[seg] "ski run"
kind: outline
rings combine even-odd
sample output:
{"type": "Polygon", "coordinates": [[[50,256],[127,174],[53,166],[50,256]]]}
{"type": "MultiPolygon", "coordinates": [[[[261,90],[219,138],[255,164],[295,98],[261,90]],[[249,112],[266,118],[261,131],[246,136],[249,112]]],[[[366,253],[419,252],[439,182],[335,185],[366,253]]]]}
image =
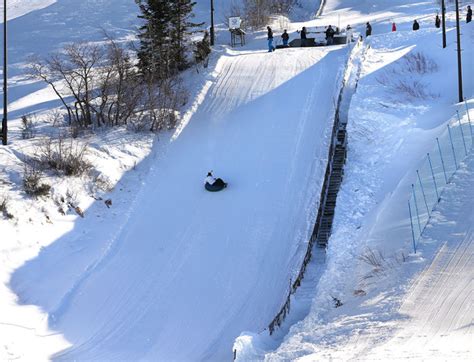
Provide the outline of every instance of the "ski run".
{"type": "MultiPolygon", "coordinates": [[[[53,360],[96,361],[296,361],[473,361],[473,341],[474,163],[472,129],[474,118],[473,24],[465,21],[467,1],[460,1],[464,102],[458,102],[455,2],[446,0],[447,47],[442,49],[441,30],[433,25],[440,6],[438,1],[378,0],[299,0],[288,15],[269,18],[277,46],[284,28],[294,40],[301,29],[332,25],[344,29],[350,24],[354,32],[354,43],[326,46],[268,50],[265,27],[247,30],[245,46],[231,47],[226,21],[232,6],[240,6],[246,1],[216,0],[216,39],[207,68],[196,65],[183,72],[183,84],[189,94],[176,129],[156,134],[119,127],[86,133],[80,137],[86,146],[95,177],[62,177],[51,174],[44,178],[51,187],[50,197],[32,198],[22,191],[24,160],[39,151],[41,137],[22,139],[21,117],[27,113],[35,119],[38,134],[47,135],[56,132],[50,117],[62,106],[48,84],[28,78],[26,69],[32,55],[46,56],[75,41],[101,44],[105,30],[122,42],[136,41],[139,10],[134,0],[12,0],[8,2],[9,50],[9,145],[0,147],[0,360],[41,361],[53,360]],[[292,296],[289,314],[270,336],[268,326],[280,310],[301,267],[316,220],[327,167],[336,110],[347,129],[347,155],[327,249],[315,248],[301,285],[292,296]],[[414,247],[408,205],[418,173],[426,165],[427,153],[436,154],[437,140],[448,143],[447,125],[452,129],[456,146],[443,148],[459,157],[444,160],[451,176],[433,206],[433,211],[414,247]],[[209,170],[229,184],[225,190],[216,193],[205,191],[203,181],[209,170]],[[372,35],[366,37],[366,22],[372,25],[372,35]],[[413,20],[419,21],[420,30],[412,31],[413,20]],[[107,186],[97,187],[98,179],[107,186]]],[[[210,1],[196,0],[194,21],[209,24],[210,1]]],[[[441,163],[432,179],[442,178],[441,163]]]]}

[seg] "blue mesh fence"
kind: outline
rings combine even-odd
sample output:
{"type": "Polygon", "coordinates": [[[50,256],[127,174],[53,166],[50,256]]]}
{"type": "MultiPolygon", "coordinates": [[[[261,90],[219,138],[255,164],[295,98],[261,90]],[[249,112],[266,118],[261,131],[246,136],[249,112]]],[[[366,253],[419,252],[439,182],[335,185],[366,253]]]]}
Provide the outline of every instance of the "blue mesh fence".
{"type": "Polygon", "coordinates": [[[461,163],[472,149],[474,144],[472,120],[470,118],[467,103],[465,103],[465,111],[457,114],[448,124],[445,131],[441,136],[437,138],[433,149],[425,157],[421,165],[416,172],[412,186],[411,196],[408,202],[408,210],[410,218],[414,252],[416,253],[416,249],[417,243],[430,219],[431,213],[440,200],[443,190],[459,167],[461,163]]]}

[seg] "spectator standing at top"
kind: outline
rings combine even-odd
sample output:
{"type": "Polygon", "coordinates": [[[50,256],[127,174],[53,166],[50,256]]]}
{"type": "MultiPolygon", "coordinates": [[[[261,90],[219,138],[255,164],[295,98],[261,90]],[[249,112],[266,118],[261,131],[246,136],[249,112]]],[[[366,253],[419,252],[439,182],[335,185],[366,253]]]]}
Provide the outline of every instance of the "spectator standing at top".
{"type": "Polygon", "coordinates": [[[366,37],[371,36],[372,31],[372,27],[368,21],[366,24],[366,37]]]}
{"type": "Polygon", "coordinates": [[[288,46],[289,37],[289,33],[288,35],[286,28],[281,36],[283,45],[284,46],[288,46]]]}
{"type": "Polygon", "coordinates": [[[346,30],[346,43],[348,44],[352,42],[353,32],[352,27],[349,25],[347,25],[346,30]]]}
{"type": "Polygon", "coordinates": [[[414,20],[413,26],[412,27],[413,31],[416,31],[420,29],[420,26],[418,22],[416,21],[418,20],[414,20]]]}
{"type": "Polygon", "coordinates": [[[397,30],[396,23],[394,22],[392,22],[392,32],[395,32],[397,30]]]}
{"type": "Polygon", "coordinates": [[[268,52],[272,52],[276,49],[275,48],[273,45],[273,33],[272,29],[268,26],[267,27],[267,31],[268,49],[269,49],[268,52]]]}
{"type": "Polygon", "coordinates": [[[332,45],[333,43],[334,36],[335,32],[331,25],[329,25],[325,32],[326,36],[327,45],[332,45]]]}
{"type": "Polygon", "coordinates": [[[300,34],[301,40],[301,46],[304,47],[307,45],[307,34],[306,27],[303,27],[300,34]]]}
{"type": "Polygon", "coordinates": [[[471,6],[468,5],[467,8],[466,23],[468,23],[472,21],[472,11],[471,6]]]}
{"type": "Polygon", "coordinates": [[[441,24],[441,21],[439,15],[437,14],[435,18],[435,26],[436,28],[440,28],[441,24]]]}

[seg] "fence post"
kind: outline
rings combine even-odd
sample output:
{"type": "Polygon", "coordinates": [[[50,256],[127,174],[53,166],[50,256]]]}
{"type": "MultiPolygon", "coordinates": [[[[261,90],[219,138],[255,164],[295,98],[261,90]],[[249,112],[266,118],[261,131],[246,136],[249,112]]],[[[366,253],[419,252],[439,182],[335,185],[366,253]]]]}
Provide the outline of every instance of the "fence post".
{"type": "Polygon", "coordinates": [[[419,215],[418,205],[417,204],[416,195],[414,187],[414,184],[412,184],[412,191],[414,199],[416,214],[417,212],[417,220],[419,228],[420,236],[422,232],[421,225],[419,215]]]}
{"type": "Polygon", "coordinates": [[[441,201],[439,195],[436,181],[435,176],[434,174],[431,160],[430,155],[428,152],[427,155],[431,171],[434,184],[437,197],[437,202],[441,201]]]}
{"type": "Polygon", "coordinates": [[[416,244],[414,232],[414,228],[413,224],[412,215],[411,209],[410,200],[408,200],[408,204],[410,219],[411,228],[412,236],[413,246],[414,252],[416,255],[416,244]]]}
{"type": "Polygon", "coordinates": [[[445,179],[446,185],[448,182],[445,166],[443,158],[442,153],[440,146],[439,140],[440,139],[436,138],[437,143],[439,152],[442,165],[445,179]]]}
{"type": "Polygon", "coordinates": [[[453,155],[455,164],[456,171],[458,168],[457,161],[454,147],[452,139],[451,130],[450,125],[449,127],[449,123],[447,126],[449,135],[450,141],[452,148],[453,155]]]}
{"type": "Polygon", "coordinates": [[[424,201],[427,211],[429,217],[430,213],[427,203],[426,197],[420,175],[418,170],[416,170],[416,171],[420,185],[424,201]]]}
{"type": "Polygon", "coordinates": [[[464,101],[467,115],[470,129],[471,137],[472,138],[473,138],[473,134],[471,121],[470,117],[469,110],[467,103],[466,98],[464,98],[464,101]]]}
{"type": "Polygon", "coordinates": [[[460,127],[462,139],[463,141],[463,145],[465,150],[465,154],[467,157],[467,148],[465,143],[464,134],[461,121],[459,113],[459,111],[457,111],[457,115],[458,121],[460,127]]]}

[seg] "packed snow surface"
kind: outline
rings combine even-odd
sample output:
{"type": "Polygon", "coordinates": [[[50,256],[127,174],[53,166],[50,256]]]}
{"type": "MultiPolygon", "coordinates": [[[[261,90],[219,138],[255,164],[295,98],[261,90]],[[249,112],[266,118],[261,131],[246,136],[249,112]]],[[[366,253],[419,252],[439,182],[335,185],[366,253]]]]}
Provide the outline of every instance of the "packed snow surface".
{"type": "Polygon", "coordinates": [[[49,316],[49,327],[63,334],[72,347],[55,356],[62,359],[141,359],[166,360],[227,359],[231,357],[233,340],[244,329],[264,329],[280,306],[290,278],[301,261],[312,225],[324,171],[334,112],[334,100],[340,85],[340,76],[347,53],[346,48],[294,49],[272,53],[260,50],[266,46],[262,38],[240,51],[217,49],[222,54],[212,62],[204,83],[182,124],[154,162],[150,173],[137,188],[138,195],[128,208],[121,209],[122,224],[104,221],[101,226],[87,230],[78,226],[57,240],[14,274],[10,285],[19,294],[21,304],[38,304],[49,316]],[[203,180],[209,169],[229,183],[228,189],[219,193],[208,193],[203,186],[203,180]]]}

